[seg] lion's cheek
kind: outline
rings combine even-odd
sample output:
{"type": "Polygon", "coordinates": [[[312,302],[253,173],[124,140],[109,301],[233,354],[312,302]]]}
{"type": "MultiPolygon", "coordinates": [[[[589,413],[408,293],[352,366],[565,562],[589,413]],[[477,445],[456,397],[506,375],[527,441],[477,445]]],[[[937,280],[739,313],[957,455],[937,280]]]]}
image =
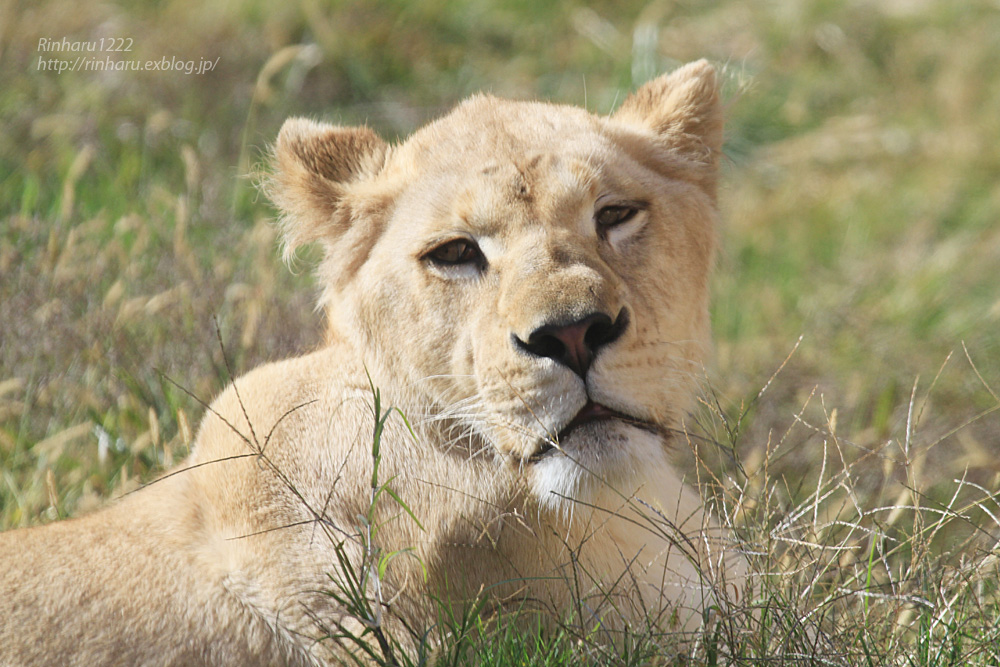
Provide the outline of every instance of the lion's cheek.
{"type": "MultiPolygon", "coordinates": [[[[391,380],[411,382],[434,376],[447,376],[455,373],[456,343],[462,335],[457,324],[461,319],[460,308],[435,293],[420,275],[386,273],[385,266],[392,263],[391,258],[374,257],[355,278],[356,289],[336,307],[337,316],[351,333],[352,345],[358,350],[375,351],[382,367],[393,370],[391,380]]],[[[366,364],[377,361],[365,359],[366,364]]]]}

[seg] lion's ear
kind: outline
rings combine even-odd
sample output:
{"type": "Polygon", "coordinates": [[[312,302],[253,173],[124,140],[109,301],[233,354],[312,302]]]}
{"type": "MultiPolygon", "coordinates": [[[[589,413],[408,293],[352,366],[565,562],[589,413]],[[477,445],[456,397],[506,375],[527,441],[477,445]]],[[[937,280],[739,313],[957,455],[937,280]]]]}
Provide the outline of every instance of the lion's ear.
{"type": "Polygon", "coordinates": [[[347,185],[378,172],[384,162],[387,145],[375,132],[366,127],[340,127],[300,118],[286,120],[281,129],[273,153],[272,173],[266,186],[267,194],[282,214],[282,223],[286,252],[290,252],[300,245],[326,238],[337,237],[343,230],[338,228],[343,217],[337,214],[347,185]]]}
{"type": "Polygon", "coordinates": [[[706,60],[698,60],[646,83],[626,99],[619,109],[612,115],[614,121],[651,130],[667,145],[689,159],[714,167],[718,164],[723,138],[723,120],[716,71],[706,60]]]}

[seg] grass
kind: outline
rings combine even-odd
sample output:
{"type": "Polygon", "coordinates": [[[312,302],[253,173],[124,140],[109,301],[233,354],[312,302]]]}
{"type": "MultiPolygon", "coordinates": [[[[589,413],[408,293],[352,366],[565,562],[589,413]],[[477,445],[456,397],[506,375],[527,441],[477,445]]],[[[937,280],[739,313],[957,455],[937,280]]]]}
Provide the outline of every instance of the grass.
{"type": "MultiPolygon", "coordinates": [[[[31,525],[85,511],[185,456],[202,410],[175,382],[208,401],[229,379],[212,324],[215,318],[236,371],[317,346],[321,335],[306,258],[294,274],[278,262],[270,211],[246,176],[286,116],[306,115],[373,126],[388,138],[400,137],[474,90],[560,100],[607,112],[632,86],[680,62],[705,56],[727,67],[727,163],[722,195],[723,249],[714,281],[716,358],[695,430],[707,439],[687,465],[719,499],[729,520],[760,550],[764,586],[755,633],[722,621],[693,652],[690,664],[752,664],[774,655],[810,654],[792,622],[800,615],[833,632],[836,643],[814,647],[835,664],[982,665],[998,663],[996,565],[1000,366],[1000,189],[1000,15],[993,2],[899,1],[875,5],[783,0],[753,8],[738,2],[494,3],[478,0],[283,5],[273,10],[251,0],[205,6],[186,0],[151,3],[79,3],[53,0],[0,6],[0,383],[0,528],[31,525]],[[216,70],[200,75],[165,72],[92,73],[39,71],[38,40],[132,37],[134,59],[219,59],[216,70]]],[[[572,633],[536,646],[486,631],[474,644],[481,663],[566,664],[580,647],[572,633]]]]}

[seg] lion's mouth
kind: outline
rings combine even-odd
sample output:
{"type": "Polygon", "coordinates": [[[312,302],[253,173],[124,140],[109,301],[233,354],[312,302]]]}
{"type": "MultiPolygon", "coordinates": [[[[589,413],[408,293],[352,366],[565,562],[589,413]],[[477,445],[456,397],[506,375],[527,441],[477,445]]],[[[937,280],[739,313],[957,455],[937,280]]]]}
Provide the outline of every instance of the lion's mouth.
{"type": "Polygon", "coordinates": [[[558,434],[555,443],[550,439],[541,440],[538,450],[530,456],[528,460],[534,462],[544,457],[557,449],[558,443],[564,441],[572,431],[583,425],[595,422],[617,419],[636,427],[653,432],[659,432],[659,428],[653,423],[615,410],[596,402],[589,400],[584,406],[558,434]]]}

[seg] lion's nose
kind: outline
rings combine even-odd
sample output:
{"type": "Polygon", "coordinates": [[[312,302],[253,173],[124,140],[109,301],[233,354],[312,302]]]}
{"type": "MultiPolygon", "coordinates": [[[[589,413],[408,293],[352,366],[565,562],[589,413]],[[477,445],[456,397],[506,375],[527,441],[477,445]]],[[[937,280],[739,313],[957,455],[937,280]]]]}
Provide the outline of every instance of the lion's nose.
{"type": "Polygon", "coordinates": [[[581,377],[585,377],[590,366],[599,349],[617,340],[624,332],[628,324],[628,312],[623,308],[614,321],[606,313],[593,313],[583,318],[568,324],[552,323],[541,326],[534,330],[525,342],[515,334],[513,337],[515,344],[524,351],[540,357],[550,358],[568,367],[581,377]]]}

